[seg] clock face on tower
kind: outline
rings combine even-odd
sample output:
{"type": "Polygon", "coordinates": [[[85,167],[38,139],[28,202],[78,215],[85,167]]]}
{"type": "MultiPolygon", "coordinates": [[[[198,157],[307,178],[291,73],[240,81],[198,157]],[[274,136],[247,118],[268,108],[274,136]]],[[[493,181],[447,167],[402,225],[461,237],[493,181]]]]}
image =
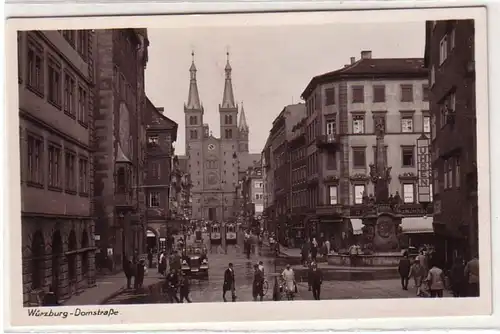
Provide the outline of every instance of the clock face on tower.
{"type": "Polygon", "coordinates": [[[215,145],[213,144],[209,144],[208,146],[208,150],[211,151],[215,150],[215,145]]]}

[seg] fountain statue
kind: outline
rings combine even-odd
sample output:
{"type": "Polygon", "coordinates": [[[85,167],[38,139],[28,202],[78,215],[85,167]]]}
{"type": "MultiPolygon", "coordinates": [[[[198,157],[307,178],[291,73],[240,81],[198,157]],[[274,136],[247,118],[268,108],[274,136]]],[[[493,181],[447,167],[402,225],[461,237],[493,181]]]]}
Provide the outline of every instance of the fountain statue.
{"type": "Polygon", "coordinates": [[[387,166],[385,155],[385,146],[384,142],[385,130],[385,122],[384,118],[380,117],[375,119],[376,149],[376,159],[375,163],[370,165],[370,179],[374,186],[374,194],[373,198],[366,207],[362,220],[363,226],[363,238],[364,248],[374,253],[387,252],[395,252],[400,251],[400,240],[399,235],[401,232],[400,225],[402,221],[402,217],[397,211],[394,197],[389,195],[389,186],[391,179],[391,167],[387,166]]]}

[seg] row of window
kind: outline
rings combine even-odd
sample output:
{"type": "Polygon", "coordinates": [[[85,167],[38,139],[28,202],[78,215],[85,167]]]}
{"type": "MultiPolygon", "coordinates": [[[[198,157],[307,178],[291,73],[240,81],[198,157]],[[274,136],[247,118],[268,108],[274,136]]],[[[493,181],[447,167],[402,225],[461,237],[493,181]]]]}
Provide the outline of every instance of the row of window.
{"type": "MultiPolygon", "coordinates": [[[[451,27],[447,33],[443,37],[440,41],[439,46],[439,66],[442,66],[448,58],[449,56],[455,48],[455,28],[451,27]]],[[[434,86],[436,78],[436,68],[432,64],[430,72],[430,85],[431,89],[434,86]]]]}
{"type": "MultiPolygon", "coordinates": [[[[414,84],[400,84],[399,102],[414,102],[415,100],[414,84]]],[[[319,91],[315,92],[306,102],[306,108],[308,116],[312,115],[315,111],[319,110],[321,106],[321,95],[319,91]]],[[[362,85],[353,85],[351,88],[351,103],[363,103],[368,102],[365,95],[365,87],[362,85]]],[[[372,85],[373,92],[372,99],[372,103],[385,103],[387,98],[386,89],[385,85],[372,85]]],[[[327,106],[336,104],[336,90],[334,86],[329,88],[325,88],[324,93],[324,105],[327,106]]],[[[422,84],[422,101],[429,101],[429,84],[422,84]]]]}
{"type": "Polygon", "coordinates": [[[291,161],[292,163],[297,161],[306,157],[307,152],[305,147],[300,147],[296,149],[292,151],[291,151],[290,155],[291,161]]]}
{"type": "MultiPolygon", "coordinates": [[[[56,56],[48,53],[46,57],[44,47],[39,43],[30,35],[28,35],[27,46],[27,64],[25,81],[28,88],[41,97],[46,97],[48,102],[64,112],[71,117],[78,120],[81,125],[87,126],[90,100],[89,95],[84,83],[77,82],[75,74],[68,68],[63,68],[56,56]],[[48,86],[45,90],[45,82],[48,86]],[[44,79],[46,74],[47,80],[44,79]]],[[[18,79],[23,80],[21,70],[18,79]]]]}
{"type": "MultiPolygon", "coordinates": [[[[366,157],[366,147],[352,147],[352,167],[356,169],[365,169],[367,164],[366,157]]],[[[401,146],[401,167],[415,167],[415,146],[401,146]]],[[[386,146],[384,159],[387,163],[388,159],[388,149],[386,146]]],[[[374,147],[374,161],[377,161],[377,151],[374,147]]]]}
{"type": "MultiPolygon", "coordinates": [[[[224,129],[224,139],[233,139],[234,137],[233,129],[224,129]]],[[[198,131],[196,130],[189,130],[189,139],[194,140],[201,139],[198,135],[198,131]]],[[[207,137],[206,134],[205,137],[207,137]]]]}
{"type": "Polygon", "coordinates": [[[45,187],[45,175],[48,177],[47,185],[50,190],[59,191],[64,190],[69,193],[76,193],[77,191],[82,195],[88,195],[89,191],[89,167],[88,158],[79,156],[74,152],[70,150],[64,150],[58,145],[52,143],[44,144],[44,139],[34,135],[28,135],[27,140],[26,163],[26,175],[22,175],[22,180],[25,180],[29,186],[45,187]],[[45,147],[47,152],[47,160],[44,159],[45,147]]]}
{"type": "Polygon", "coordinates": [[[85,61],[88,59],[89,39],[91,31],[89,30],[58,30],[59,32],[66,40],[80,55],[85,61]]]}
{"type": "Polygon", "coordinates": [[[291,181],[292,185],[296,185],[294,184],[305,182],[307,178],[307,171],[306,166],[302,166],[302,167],[292,170],[292,177],[291,181]]]}
{"type": "Polygon", "coordinates": [[[454,156],[456,157],[451,157],[445,160],[441,168],[442,173],[438,173],[437,169],[434,170],[434,175],[437,175],[434,179],[434,189],[439,190],[445,190],[454,188],[459,188],[461,184],[461,165],[460,156],[454,156]]]}

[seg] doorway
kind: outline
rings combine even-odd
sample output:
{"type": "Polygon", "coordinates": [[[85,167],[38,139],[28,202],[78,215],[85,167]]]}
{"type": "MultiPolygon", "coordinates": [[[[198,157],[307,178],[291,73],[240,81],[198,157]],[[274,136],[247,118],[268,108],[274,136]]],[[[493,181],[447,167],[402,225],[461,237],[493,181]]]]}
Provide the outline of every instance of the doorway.
{"type": "Polygon", "coordinates": [[[147,232],[147,239],[146,237],[147,248],[148,254],[150,251],[153,252],[153,253],[158,250],[158,239],[156,235],[153,231],[148,229],[147,232]]]}

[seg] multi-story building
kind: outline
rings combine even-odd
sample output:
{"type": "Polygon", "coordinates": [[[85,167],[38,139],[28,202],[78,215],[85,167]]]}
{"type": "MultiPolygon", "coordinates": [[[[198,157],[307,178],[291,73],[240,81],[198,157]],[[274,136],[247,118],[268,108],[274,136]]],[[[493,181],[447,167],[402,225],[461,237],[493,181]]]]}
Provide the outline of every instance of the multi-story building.
{"type": "Polygon", "coordinates": [[[304,104],[287,105],[274,121],[270,134],[273,159],[274,187],[273,191],[274,193],[275,216],[274,218],[277,223],[277,235],[280,241],[287,243],[290,241],[290,232],[292,212],[291,209],[292,192],[291,185],[291,165],[289,151],[289,142],[292,138],[293,128],[306,114],[306,109],[304,104]]]}
{"type": "Polygon", "coordinates": [[[164,108],[156,108],[150,100],[146,98],[146,108],[145,112],[147,144],[145,186],[145,190],[147,205],[147,210],[145,216],[148,228],[147,235],[147,245],[148,249],[160,249],[160,241],[167,239],[167,220],[169,216],[169,203],[170,193],[169,195],[171,177],[172,161],[174,151],[173,144],[177,138],[177,123],[173,121],[164,115],[164,108]]]}
{"type": "MultiPolygon", "coordinates": [[[[360,221],[354,218],[360,217],[364,194],[368,196],[374,193],[370,175],[371,166],[376,160],[376,147],[375,124],[380,123],[384,128],[385,163],[392,168],[389,189],[391,194],[402,199],[404,203],[401,207],[402,214],[423,216],[427,213],[417,201],[417,174],[416,151],[417,140],[421,135],[430,133],[430,117],[428,99],[428,73],[424,66],[424,60],[415,58],[373,59],[371,51],[362,51],[359,61],[352,57],[349,64],[338,70],[313,77],[301,95],[306,102],[307,116],[305,123],[307,165],[306,169],[308,188],[307,205],[310,209],[308,224],[313,235],[333,239],[334,247],[342,247],[345,237],[352,228],[359,229],[360,221]],[[350,225],[348,218],[353,218],[350,225]]],[[[421,222],[430,229],[431,219],[421,222]]]]}
{"type": "Polygon", "coordinates": [[[264,195],[263,200],[263,211],[264,229],[269,230],[275,231],[277,229],[274,225],[275,210],[274,209],[274,173],[273,169],[274,165],[272,151],[271,138],[269,134],[261,155],[262,168],[263,182],[263,191],[264,195]]]}
{"type": "Polygon", "coordinates": [[[253,166],[249,167],[241,181],[241,195],[242,201],[241,205],[243,209],[243,214],[248,221],[252,222],[254,227],[264,227],[261,226],[263,211],[264,189],[262,174],[262,165],[261,161],[256,161],[253,166]]]}
{"type": "Polygon", "coordinates": [[[145,134],[142,117],[147,102],[140,82],[144,77],[144,71],[146,66],[148,41],[145,29],[107,29],[95,31],[97,43],[96,70],[97,91],[95,101],[94,117],[95,133],[95,180],[94,193],[96,225],[96,233],[99,240],[97,246],[100,250],[99,264],[101,268],[107,268],[113,271],[120,269],[127,258],[144,252],[146,239],[142,199],[143,169],[146,153],[145,134]]]}
{"type": "Polygon", "coordinates": [[[434,229],[437,240],[438,254],[443,254],[447,264],[451,263],[456,256],[474,256],[478,250],[478,217],[477,172],[476,119],[474,46],[474,20],[450,20],[446,21],[430,21],[426,23],[426,41],[425,56],[426,66],[429,70],[430,96],[430,109],[432,117],[431,129],[434,202],[434,229]]]}
{"type": "Polygon", "coordinates": [[[34,300],[36,295],[42,291],[48,292],[50,285],[60,301],[95,284],[94,224],[91,198],[93,182],[92,123],[94,84],[94,33],[88,30],[36,31],[18,32],[19,129],[22,231],[23,303],[27,304],[34,300]]]}
{"type": "Polygon", "coordinates": [[[252,156],[248,151],[249,128],[247,124],[243,107],[235,103],[231,76],[232,70],[228,57],[225,69],[225,81],[222,102],[219,106],[220,124],[220,138],[215,137],[211,134],[208,124],[203,123],[204,109],[199,97],[196,74],[197,70],[193,59],[190,69],[190,84],[188,100],[184,107],[186,135],[186,154],[188,158],[188,167],[192,185],[191,189],[192,203],[192,219],[204,219],[212,221],[220,221],[236,217],[233,211],[235,195],[234,190],[238,183],[239,172],[246,169],[252,156]],[[238,123],[238,113],[240,118],[238,123]]]}
{"type": "Polygon", "coordinates": [[[306,137],[305,126],[306,116],[293,127],[291,138],[288,145],[291,167],[291,186],[292,190],[291,207],[291,220],[292,224],[290,232],[290,238],[293,239],[295,244],[299,244],[307,239],[304,222],[306,218],[307,208],[307,172],[306,137]]]}

